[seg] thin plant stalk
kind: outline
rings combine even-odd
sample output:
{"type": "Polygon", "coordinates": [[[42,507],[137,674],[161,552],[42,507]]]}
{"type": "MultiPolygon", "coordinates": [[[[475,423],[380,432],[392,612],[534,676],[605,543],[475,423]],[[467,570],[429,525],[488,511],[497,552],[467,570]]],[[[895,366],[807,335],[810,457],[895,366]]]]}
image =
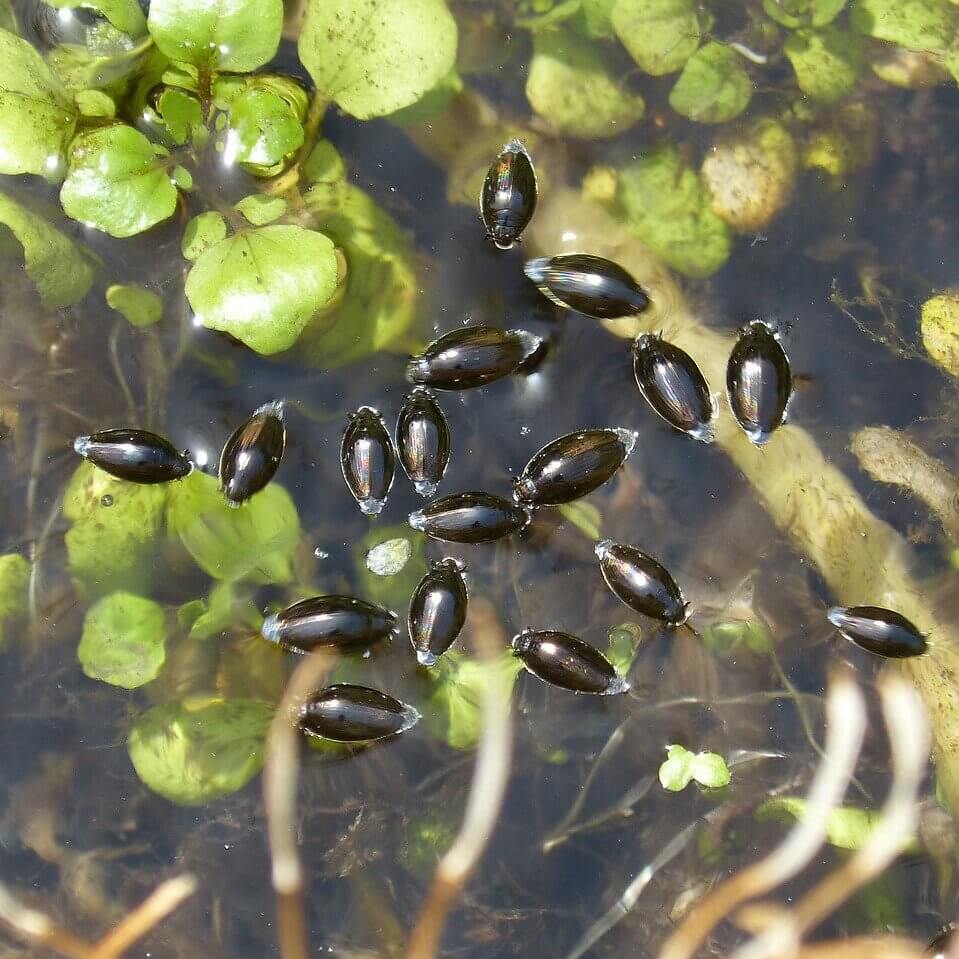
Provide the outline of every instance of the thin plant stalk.
{"type": "Polygon", "coordinates": [[[335,661],[335,655],[322,648],[303,659],[292,674],[268,731],[263,776],[263,785],[271,863],[271,878],[276,897],[280,954],[283,959],[307,959],[309,954],[303,897],[304,877],[297,842],[295,819],[299,771],[300,733],[298,723],[299,708],[323,683],[335,661]]]}
{"type": "MultiPolygon", "coordinates": [[[[508,780],[512,750],[511,707],[510,686],[496,680],[497,674],[492,670],[483,692],[481,708],[483,724],[472,781],[461,828],[451,846],[438,864],[434,879],[418,920],[412,931],[407,951],[407,959],[435,959],[447,916],[481,857],[490,839],[500,811],[508,780]]],[[[474,645],[484,660],[492,664],[505,646],[505,636],[491,604],[486,600],[474,599],[471,604],[470,625],[474,645]]]]}

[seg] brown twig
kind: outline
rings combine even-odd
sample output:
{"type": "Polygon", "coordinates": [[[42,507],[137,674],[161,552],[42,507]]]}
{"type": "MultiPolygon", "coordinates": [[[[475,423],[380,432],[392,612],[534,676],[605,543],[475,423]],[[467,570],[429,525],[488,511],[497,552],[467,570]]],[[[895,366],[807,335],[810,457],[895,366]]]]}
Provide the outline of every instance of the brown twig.
{"type": "Polygon", "coordinates": [[[283,959],[307,959],[308,953],[303,895],[304,877],[297,844],[295,816],[299,768],[300,739],[297,718],[301,705],[324,681],[335,660],[334,653],[321,649],[305,658],[292,673],[268,733],[263,778],[263,786],[272,868],[272,882],[276,895],[280,953],[283,959]]]}
{"type": "MultiPolygon", "coordinates": [[[[461,828],[451,847],[439,862],[429,894],[410,937],[406,959],[434,959],[448,913],[480,858],[493,831],[505,793],[509,773],[512,745],[510,686],[498,680],[498,675],[492,668],[483,693],[482,708],[483,732],[478,748],[473,778],[461,828]]],[[[505,646],[505,636],[491,604],[483,599],[472,600],[470,618],[474,643],[483,659],[492,664],[505,646]]]]}

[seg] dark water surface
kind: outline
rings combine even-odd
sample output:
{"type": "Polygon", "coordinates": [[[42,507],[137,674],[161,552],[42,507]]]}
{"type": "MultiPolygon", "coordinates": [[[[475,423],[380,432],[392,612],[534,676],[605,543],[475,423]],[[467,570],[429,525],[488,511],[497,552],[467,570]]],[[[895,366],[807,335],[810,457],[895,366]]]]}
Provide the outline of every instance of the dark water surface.
{"type": "MultiPolygon", "coordinates": [[[[172,872],[190,870],[201,878],[199,894],[130,955],[259,957],[278,954],[259,780],[204,807],[179,807],[150,792],[135,776],[124,744],[132,717],[166,693],[118,690],[84,677],[74,656],[86,604],[74,596],[64,565],[59,497],[76,464],[70,445],[74,435],[130,423],[131,411],[113,366],[123,368],[139,423],[169,435],[213,471],[222,442],[255,407],[280,397],[288,401],[288,446],[276,479],[294,498],[305,534],[301,580],[320,590],[358,591],[355,546],[371,529],[400,527],[421,501],[399,474],[382,515],[372,522],[360,514],[339,474],[339,444],[348,411],[371,404],[392,424],[407,390],[404,354],[378,354],[334,371],[305,366],[294,352],[268,360],[192,324],[183,294],[178,225],[119,243],[67,220],[64,229],[94,248],[115,271],[164,294],[165,319],[148,334],[130,327],[92,293],[76,307],[54,313],[41,307],[26,276],[8,259],[0,289],[0,374],[6,438],[0,445],[0,547],[26,554],[43,537],[42,573],[29,638],[8,643],[0,658],[4,688],[0,742],[0,873],[5,883],[92,937],[172,872]],[[183,356],[165,381],[151,383],[146,334],[163,357],[183,356]]],[[[670,838],[726,799],[731,817],[718,840],[708,830],[659,873],[629,915],[593,948],[593,956],[652,956],[678,916],[677,901],[769,851],[785,832],[782,824],[755,823],[749,811],[768,791],[804,795],[818,758],[773,660],[744,651],[716,656],[690,633],[645,649],[636,665],[634,697],[576,697],[521,673],[514,695],[515,750],[507,800],[487,853],[449,923],[445,956],[564,956],[670,838]],[[669,743],[725,754],[745,749],[778,755],[738,767],[728,794],[666,793],[657,782],[628,809],[606,814],[661,764],[669,743]],[[596,773],[576,822],[602,818],[544,852],[544,843],[574,804],[600,752],[617,728],[623,740],[596,773]],[[662,701],[685,697],[696,701],[661,709],[662,701]]],[[[483,489],[505,493],[531,454],[559,434],[589,426],[638,429],[637,449],[617,478],[590,496],[605,537],[640,545],[668,565],[707,627],[750,575],[784,675],[799,692],[817,741],[822,739],[821,697],[829,664],[848,657],[868,684],[876,664],[837,641],[823,614],[834,599],[813,568],[775,529],[742,476],[720,450],[671,431],[647,410],[632,381],[628,345],[580,314],[561,314],[523,276],[524,247],[500,254],[486,241],[475,210],[446,203],[443,173],[392,124],[331,115],[323,130],[346,158],[354,181],[397,219],[420,255],[419,342],[469,322],[523,328],[549,338],[549,355],[534,374],[439,398],[452,428],[454,454],[442,490],[483,489]]],[[[751,317],[779,319],[799,387],[789,413],[851,477],[874,511],[913,539],[925,570],[942,576],[948,560],[947,540],[921,504],[895,489],[872,484],[847,451],[849,433],[864,425],[921,423],[913,435],[950,467],[956,463],[954,386],[916,351],[919,306],[925,295],[954,281],[957,92],[886,92],[879,162],[836,192],[804,175],[795,201],[762,236],[738,238],[730,261],[712,279],[684,284],[704,323],[729,332],[751,317]],[[833,286],[857,295],[857,252],[870,247],[883,265],[908,355],[866,335],[829,300],[833,286]],[[903,146],[897,126],[924,134],[921,146],[903,146]]],[[[468,793],[473,753],[450,748],[421,725],[395,741],[342,758],[305,753],[300,821],[313,949],[338,956],[398,956],[424,897],[435,858],[450,842],[468,793]],[[426,828],[426,854],[409,838],[426,828]]],[[[476,548],[427,544],[428,557],[456,556],[468,562],[472,592],[492,601],[508,637],[526,627],[566,629],[605,649],[610,628],[632,622],[656,632],[608,593],[597,570],[590,539],[556,514],[538,517],[527,536],[476,548]]],[[[816,934],[895,930],[926,939],[950,916],[930,856],[910,854],[816,934]]],[[[426,709],[405,636],[358,665],[357,679],[426,709]]],[[[887,746],[878,721],[867,741],[852,804],[877,807],[888,786],[887,746]]],[[[171,570],[160,555],[154,597],[173,606],[208,593],[212,582],[193,568],[171,570]]],[[[568,149],[584,165],[644,149],[652,133],[645,122],[612,142],[572,142],[568,149]]],[[[496,105],[524,114],[522,56],[488,84],[496,105]]],[[[782,892],[793,896],[844,856],[826,847],[805,876],[782,892]]],[[[885,337],[876,309],[850,307],[868,328],[885,337]]],[[[285,597],[269,587],[256,594],[260,608],[285,597]]],[[[712,954],[721,955],[734,937],[724,932],[712,954]]]]}

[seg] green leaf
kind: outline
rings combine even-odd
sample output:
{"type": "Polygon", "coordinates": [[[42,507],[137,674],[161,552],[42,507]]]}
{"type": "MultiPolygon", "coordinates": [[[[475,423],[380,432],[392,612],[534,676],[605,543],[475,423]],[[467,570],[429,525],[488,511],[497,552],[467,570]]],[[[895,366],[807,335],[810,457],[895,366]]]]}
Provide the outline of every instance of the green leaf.
{"type": "MultiPolygon", "coordinates": [[[[857,850],[864,844],[880,819],[880,813],[850,806],[842,806],[830,811],[827,821],[827,839],[830,844],[838,848],[849,850],[857,850]]],[[[766,801],[755,811],[755,818],[762,822],[770,821],[790,824],[805,818],[808,802],[800,797],[777,797],[766,801]]],[[[903,851],[918,851],[919,845],[916,837],[910,837],[904,845],[903,851]]]]}
{"type": "Polygon", "coordinates": [[[709,198],[696,171],[688,167],[675,147],[663,146],[637,159],[620,171],[616,193],[616,210],[633,233],[670,267],[687,276],[705,278],[721,267],[731,253],[730,227],[710,209],[709,198]]]}
{"type": "Polygon", "coordinates": [[[763,8],[767,15],[778,23],[791,29],[807,26],[820,27],[827,25],[841,12],[847,0],[763,0],[763,8]]]}
{"type": "Polygon", "coordinates": [[[602,515],[596,506],[583,500],[573,502],[560,505],[557,510],[563,517],[577,528],[589,539],[598,541],[603,538],[601,530],[602,515]]]}
{"type": "Polygon", "coordinates": [[[332,368],[387,349],[399,350],[406,346],[404,339],[413,320],[419,289],[410,239],[394,220],[365,193],[351,184],[342,182],[316,184],[304,198],[308,210],[342,251],[347,262],[347,276],[328,308],[324,309],[304,332],[297,348],[323,368],[332,368]]]}
{"type": "Polygon", "coordinates": [[[128,237],[143,232],[172,215],[176,207],[178,191],[162,163],[158,161],[153,145],[143,134],[129,126],[117,125],[80,134],[72,144],[68,173],[61,191],[61,200],[65,212],[73,218],[118,238],[128,237]]]}
{"type": "Polygon", "coordinates": [[[819,31],[799,30],[789,36],[784,45],[784,51],[795,72],[798,85],[804,94],[823,103],[834,103],[853,91],[865,65],[865,51],[861,40],[855,35],[835,28],[819,31]]]}
{"type": "Polygon", "coordinates": [[[346,168],[343,159],[332,143],[327,140],[320,140],[312,150],[302,166],[302,174],[309,183],[337,183],[346,179],[346,168]]]}
{"type": "Polygon", "coordinates": [[[878,39],[890,42],[910,50],[921,51],[945,51],[949,46],[956,30],[954,9],[947,0],[855,0],[850,10],[850,23],[853,29],[878,39]]]}
{"type": "Polygon", "coordinates": [[[748,105],[752,96],[752,82],[737,53],[723,44],[710,42],[695,52],[687,61],[669,96],[670,106],[677,112],[696,122],[707,123],[723,123],[740,114],[748,105]]]}
{"type": "Polygon", "coordinates": [[[262,766],[266,733],[272,717],[272,707],[249,699],[211,701],[187,701],[156,706],[141,715],[133,725],[128,741],[128,752],[138,777],[152,791],[177,804],[199,805],[239,790],[257,774],[262,766]]]}
{"type": "Polygon", "coordinates": [[[302,145],[304,138],[303,127],[292,106],[278,94],[266,90],[253,88],[245,91],[233,100],[230,110],[226,152],[236,161],[256,175],[264,168],[273,167],[282,163],[302,145]]]}
{"type": "Polygon", "coordinates": [[[92,597],[119,590],[140,593],[148,592],[153,575],[159,535],[162,528],[169,487],[162,485],[151,486],[124,482],[84,461],[77,468],[65,490],[62,511],[72,525],[65,535],[68,570],[75,580],[82,595],[92,597]]]}
{"type": "Polygon", "coordinates": [[[626,675],[629,670],[642,639],[642,633],[640,627],[633,623],[624,623],[610,629],[608,635],[608,646],[606,652],[606,656],[620,675],[626,675]]]}
{"type": "Polygon", "coordinates": [[[253,225],[260,226],[273,222],[283,216],[287,210],[287,202],[281,197],[275,197],[264,194],[253,194],[242,199],[233,206],[253,225]]]}
{"type": "Polygon", "coordinates": [[[73,103],[40,55],[27,41],[4,30],[0,30],[0,60],[3,64],[3,75],[0,79],[0,174],[32,173],[51,178],[61,175],[64,150],[75,129],[77,112],[73,103]]]}
{"type": "Polygon", "coordinates": [[[929,297],[922,305],[920,327],[923,344],[930,357],[947,372],[959,378],[959,294],[948,292],[929,297]]]}
{"type": "Polygon", "coordinates": [[[664,789],[677,792],[685,789],[692,779],[692,766],[694,754],[679,745],[669,745],[667,749],[667,760],[662,763],[659,769],[659,779],[664,789]]]}
{"type": "Polygon", "coordinates": [[[222,215],[214,211],[208,211],[193,217],[188,223],[181,242],[181,254],[188,260],[195,261],[206,250],[223,240],[227,234],[227,227],[226,222],[222,215]]]}
{"type": "Polygon", "coordinates": [[[88,677],[127,689],[139,688],[157,677],[165,661],[165,616],[161,606],[149,599],[124,592],[114,592],[100,599],[87,611],[77,655],[84,673],[88,677]]]}
{"type": "Polygon", "coordinates": [[[15,13],[12,6],[11,0],[0,0],[0,29],[5,30],[11,33],[18,34],[19,30],[15,13]]]}
{"type": "Polygon", "coordinates": [[[672,791],[682,791],[693,780],[706,788],[720,788],[729,784],[731,776],[724,758],[715,753],[701,752],[694,754],[680,745],[669,745],[667,749],[667,758],[659,768],[659,778],[663,788],[672,791]]]}
{"type": "Polygon", "coordinates": [[[299,57],[315,82],[318,93],[333,101],[346,112],[360,119],[386,115],[414,103],[443,79],[453,69],[457,44],[456,23],[443,0],[324,0],[309,4],[299,40],[299,57]]]}
{"type": "Polygon", "coordinates": [[[202,106],[196,97],[177,89],[170,88],[162,93],[157,104],[159,114],[171,138],[176,144],[181,145],[194,136],[194,131],[203,127],[202,106]]]}
{"type": "Polygon", "coordinates": [[[113,285],[108,288],[105,296],[108,306],[119,312],[135,327],[151,326],[162,318],[163,309],[162,302],[156,294],[138,285],[130,284],[128,285],[113,285]]]}
{"type": "Polygon", "coordinates": [[[172,180],[177,187],[182,190],[187,191],[191,190],[193,186],[193,179],[192,175],[188,169],[179,165],[175,165],[171,171],[170,175],[172,180]]]}
{"type": "Polygon", "coordinates": [[[614,30],[611,17],[612,11],[618,0],[582,0],[579,16],[574,22],[577,27],[587,36],[594,39],[614,37],[614,30]]]}
{"type": "Polygon", "coordinates": [[[5,194],[0,193],[0,222],[9,228],[22,248],[26,272],[35,285],[44,304],[52,309],[66,306],[83,299],[92,284],[94,272],[89,260],[67,236],[5,194]]]}
{"type": "Polygon", "coordinates": [[[290,582],[293,578],[292,562],[301,534],[297,511],[287,491],[274,482],[239,508],[229,505],[219,490],[216,479],[195,469],[190,476],[172,485],[167,517],[171,533],[178,537],[199,567],[213,578],[228,581],[245,580],[256,583],[273,584],[290,582]]]}
{"type": "Polygon", "coordinates": [[[200,601],[200,608],[197,615],[189,622],[189,637],[196,639],[204,639],[221,634],[229,628],[242,625],[252,629],[259,629],[263,618],[248,594],[238,591],[236,584],[229,581],[221,581],[214,585],[206,602],[200,601]]]}
{"type": "Polygon", "coordinates": [[[553,30],[535,33],[533,37],[533,53],[526,85],[526,95],[534,110],[563,132],[576,137],[599,138],[613,136],[625,131],[643,116],[645,105],[641,97],[626,90],[602,49],[572,32],[553,30]]]}
{"type": "Polygon", "coordinates": [[[551,27],[570,19],[579,13],[581,8],[581,0],[560,0],[542,13],[535,12],[530,15],[520,16],[515,21],[515,25],[525,29],[536,30],[551,27]]]}
{"type": "Polygon", "coordinates": [[[7,631],[10,625],[25,618],[28,606],[28,590],[31,573],[31,565],[25,557],[13,553],[0,555],[0,649],[6,643],[7,631]]]}
{"type": "MultiPolygon", "coordinates": [[[[199,91],[199,72],[196,67],[188,63],[177,63],[169,64],[164,56],[167,65],[159,77],[160,82],[166,85],[180,88],[195,93],[199,91]]],[[[217,77],[214,83],[214,93],[221,82],[231,82],[239,78],[229,78],[217,77]]]]}
{"type": "Polygon", "coordinates": [[[255,70],[273,58],[279,45],[283,16],[282,0],[152,0],[148,18],[148,28],[159,49],[172,60],[189,63],[203,69],[240,72],[255,70]]]}
{"type": "Polygon", "coordinates": [[[617,0],[610,16],[615,33],[642,70],[650,75],[659,76],[679,70],[700,45],[703,26],[697,13],[695,0],[617,0]]]}
{"type": "Polygon", "coordinates": [[[116,110],[116,105],[112,97],[99,90],[93,89],[86,89],[78,92],[75,96],[76,104],[82,116],[93,118],[114,118],[116,110]]]}
{"type": "Polygon", "coordinates": [[[92,10],[102,15],[119,30],[134,37],[140,36],[146,32],[146,22],[137,0],[43,0],[47,5],[61,9],[74,9],[80,7],[92,10]]]}
{"type": "Polygon", "coordinates": [[[702,633],[703,645],[710,651],[723,656],[736,652],[740,652],[745,649],[757,655],[765,655],[772,651],[774,645],[772,637],[767,627],[761,622],[738,620],[729,620],[710,625],[702,633]]]}
{"type": "Polygon", "coordinates": [[[414,589],[427,571],[429,564],[426,554],[426,537],[407,526],[382,527],[376,525],[352,547],[357,595],[391,609],[405,608],[414,589]],[[404,555],[407,559],[399,565],[404,555]]]}
{"type": "Polygon", "coordinates": [[[227,332],[257,352],[268,355],[280,352],[292,346],[317,311],[327,303],[336,288],[337,264],[333,242],[321,233],[291,225],[270,225],[224,239],[200,254],[186,280],[186,294],[198,322],[207,328],[227,332]]]}
{"type": "Polygon", "coordinates": [[[428,691],[428,702],[422,713],[422,721],[435,737],[443,740],[454,749],[469,750],[475,748],[482,734],[482,722],[481,705],[487,682],[503,683],[504,691],[511,693],[517,677],[523,668],[522,662],[506,650],[492,664],[468,658],[462,653],[454,649],[445,653],[421,681],[428,691]]]}

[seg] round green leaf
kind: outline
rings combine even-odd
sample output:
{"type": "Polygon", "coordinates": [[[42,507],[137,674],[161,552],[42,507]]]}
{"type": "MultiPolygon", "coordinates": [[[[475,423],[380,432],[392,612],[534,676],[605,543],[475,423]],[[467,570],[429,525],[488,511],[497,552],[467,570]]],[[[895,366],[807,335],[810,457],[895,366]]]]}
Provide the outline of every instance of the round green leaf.
{"type": "Polygon", "coordinates": [[[124,125],[117,125],[79,135],[72,145],[68,173],[61,190],[61,200],[65,212],[73,218],[119,238],[131,236],[142,232],[172,215],[177,203],[177,190],[169,175],[158,161],[153,146],[141,132],[124,125]]]}
{"type": "Polygon", "coordinates": [[[427,571],[429,564],[426,554],[426,540],[423,534],[412,530],[409,526],[382,527],[376,524],[352,546],[357,594],[390,609],[405,608],[414,589],[427,571]]]}
{"type": "Polygon", "coordinates": [[[94,89],[86,89],[78,92],[75,96],[76,104],[82,116],[96,118],[111,118],[115,117],[116,107],[114,100],[104,92],[94,89]]]}
{"type": "Polygon", "coordinates": [[[287,209],[287,202],[281,197],[274,197],[264,194],[253,194],[242,199],[235,204],[235,208],[251,223],[256,226],[261,226],[270,223],[283,216],[287,209]]]}
{"type": "Polygon", "coordinates": [[[623,88],[601,49],[574,33],[550,30],[536,33],[533,38],[534,50],[526,86],[526,95],[534,110],[565,133],[576,137],[599,138],[616,135],[626,130],[642,117],[645,107],[643,99],[623,88]]]}
{"type": "Polygon", "coordinates": [[[80,300],[88,291],[93,281],[94,271],[87,257],[67,236],[5,194],[0,193],[0,222],[9,228],[22,247],[26,272],[35,285],[44,304],[52,308],[67,306],[80,300]]]}
{"type": "Polygon", "coordinates": [[[956,30],[954,9],[947,0],[855,0],[850,11],[850,23],[854,30],[916,51],[943,51],[948,48],[956,30]]]}
{"type": "Polygon", "coordinates": [[[325,139],[318,142],[302,165],[301,171],[304,178],[310,183],[334,183],[343,181],[346,177],[346,168],[343,159],[332,143],[325,139]]]}
{"type": "Polygon", "coordinates": [[[66,92],[37,51],[26,40],[0,29],[0,62],[4,63],[0,83],[0,173],[7,174],[33,173],[53,178],[62,170],[64,150],[73,134],[77,117],[76,109],[66,92]]]}
{"type": "Polygon", "coordinates": [[[690,770],[693,779],[703,787],[712,789],[721,788],[729,784],[731,777],[729,769],[723,757],[715,753],[700,752],[693,757],[690,770]]]}
{"type": "Polygon", "coordinates": [[[695,52],[687,61],[669,96],[669,103],[675,111],[694,121],[704,123],[723,123],[740,114],[747,107],[752,95],[752,83],[737,54],[730,47],[711,41],[695,52]]]}
{"type": "Polygon", "coordinates": [[[224,239],[227,234],[227,227],[226,222],[222,215],[214,211],[208,211],[193,217],[188,223],[181,242],[181,252],[184,258],[192,261],[197,259],[205,250],[224,239]]]}
{"type": "Polygon", "coordinates": [[[189,63],[205,69],[244,72],[252,71],[269,61],[275,54],[279,45],[283,16],[282,0],[152,0],[148,18],[148,28],[159,49],[172,60],[189,63]]]}
{"type": "Polygon", "coordinates": [[[782,25],[792,29],[804,26],[820,27],[829,24],[841,12],[847,0],[763,0],[763,9],[769,17],[782,25]]]}
{"type": "Polygon", "coordinates": [[[302,145],[304,138],[303,126],[289,102],[277,94],[268,90],[253,88],[245,91],[234,99],[231,106],[227,140],[227,150],[236,162],[263,167],[271,167],[282,162],[302,145]]]}
{"type": "Polygon", "coordinates": [[[32,567],[26,558],[18,554],[5,554],[0,557],[0,647],[4,646],[8,624],[23,619],[26,615],[28,603],[28,590],[32,567]]]}
{"type": "Polygon", "coordinates": [[[81,594],[94,597],[119,590],[141,593],[148,590],[153,574],[159,534],[162,528],[169,487],[161,485],[144,485],[124,482],[84,461],[76,469],[65,492],[62,509],[72,526],[65,535],[68,569],[76,581],[81,594]]]}
{"type": "Polygon", "coordinates": [[[113,285],[108,288],[105,296],[108,306],[119,312],[135,327],[142,327],[156,324],[162,317],[163,309],[162,302],[156,294],[138,285],[131,284],[127,285],[113,285]]]}
{"type": "Polygon", "coordinates": [[[185,805],[198,805],[239,790],[257,774],[262,766],[265,737],[272,717],[272,708],[262,702],[238,700],[169,703],[154,707],[141,715],[134,724],[128,740],[128,752],[137,775],[148,788],[172,802],[185,805]]]}
{"type": "Polygon", "coordinates": [[[696,8],[696,0],[617,0],[610,15],[614,32],[643,71],[655,76],[663,75],[679,70],[700,45],[702,28],[696,8]]]}
{"type": "Polygon", "coordinates": [[[123,592],[115,592],[101,598],[87,611],[77,655],[84,673],[88,677],[127,689],[137,688],[153,680],[159,673],[165,661],[165,620],[163,608],[149,599],[123,592]]]}
{"type": "Polygon", "coordinates": [[[196,97],[177,89],[170,88],[162,92],[157,105],[158,111],[171,138],[175,143],[182,145],[193,136],[195,129],[204,126],[200,102],[196,97]]]}
{"type": "Polygon", "coordinates": [[[346,112],[360,119],[382,116],[412,104],[442,80],[454,66],[457,43],[456,23],[443,0],[324,0],[309,4],[299,41],[299,57],[312,77],[319,93],[334,101],[346,112]]]}
{"type": "Polygon", "coordinates": [[[708,277],[723,265],[731,251],[730,227],[711,210],[709,197],[696,171],[687,165],[675,147],[664,146],[645,155],[621,169],[616,192],[616,207],[626,226],[671,268],[691,277],[708,277]]]}
{"type": "Polygon", "coordinates": [[[669,745],[667,749],[667,758],[661,765],[659,769],[659,779],[664,789],[677,792],[684,790],[692,779],[692,766],[694,754],[680,745],[669,745]]]}
{"type": "Polygon", "coordinates": [[[272,584],[290,582],[293,577],[292,560],[302,534],[297,511],[287,491],[274,482],[238,508],[231,506],[220,492],[215,478],[195,470],[193,474],[171,486],[168,516],[169,531],[178,537],[199,567],[215,579],[231,581],[244,579],[255,583],[272,584]]]}
{"type": "Polygon", "coordinates": [[[119,30],[134,37],[140,36],[146,32],[146,21],[137,0],[43,0],[47,5],[58,8],[74,9],[80,7],[98,12],[119,30]]]}
{"type": "Polygon", "coordinates": [[[850,93],[855,87],[865,64],[865,52],[860,38],[845,31],[828,29],[820,31],[800,30],[788,36],[784,46],[784,51],[795,72],[799,88],[808,96],[823,103],[834,103],[850,93]]]}
{"type": "Polygon", "coordinates": [[[198,322],[207,328],[229,333],[257,352],[268,355],[283,351],[292,346],[315,313],[331,298],[336,286],[337,264],[333,243],[321,233],[291,225],[269,225],[222,240],[201,254],[187,277],[186,294],[198,322]]]}

